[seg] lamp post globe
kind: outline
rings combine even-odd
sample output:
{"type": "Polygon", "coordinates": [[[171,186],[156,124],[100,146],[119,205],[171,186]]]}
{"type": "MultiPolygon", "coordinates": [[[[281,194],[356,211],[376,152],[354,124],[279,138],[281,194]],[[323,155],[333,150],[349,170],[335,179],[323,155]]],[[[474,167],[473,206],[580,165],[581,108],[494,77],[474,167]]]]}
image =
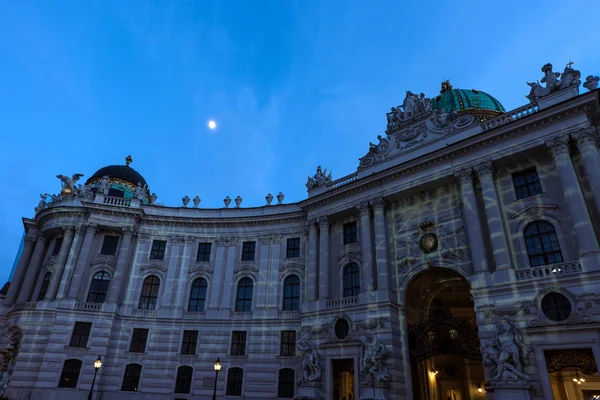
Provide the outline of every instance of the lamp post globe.
{"type": "Polygon", "coordinates": [[[216,400],[216,394],[217,382],[219,371],[220,371],[222,366],[220,362],[220,358],[217,358],[216,362],[214,363],[215,377],[214,387],[213,391],[213,395],[212,399],[215,400],[216,400]]]}
{"type": "Polygon", "coordinates": [[[90,391],[88,395],[88,400],[92,400],[93,393],[96,377],[99,369],[102,367],[103,363],[101,359],[101,358],[100,354],[96,360],[95,359],[94,366],[95,370],[93,379],[90,391]]]}

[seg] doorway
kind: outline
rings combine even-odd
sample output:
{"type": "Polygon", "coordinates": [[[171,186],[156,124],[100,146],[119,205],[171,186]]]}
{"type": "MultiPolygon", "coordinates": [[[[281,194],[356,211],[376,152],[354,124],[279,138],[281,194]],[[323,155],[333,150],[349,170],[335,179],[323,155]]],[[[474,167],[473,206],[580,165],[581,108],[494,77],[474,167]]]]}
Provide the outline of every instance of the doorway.
{"type": "Polygon", "coordinates": [[[332,360],[332,368],[333,376],[332,374],[333,388],[333,400],[357,400],[354,391],[354,359],[338,359],[336,360],[332,360]]]}
{"type": "Polygon", "coordinates": [[[484,400],[483,387],[485,380],[474,305],[470,292],[470,285],[461,275],[452,270],[444,268],[430,268],[415,277],[406,290],[407,317],[413,393],[414,399],[449,400],[484,400]]]}

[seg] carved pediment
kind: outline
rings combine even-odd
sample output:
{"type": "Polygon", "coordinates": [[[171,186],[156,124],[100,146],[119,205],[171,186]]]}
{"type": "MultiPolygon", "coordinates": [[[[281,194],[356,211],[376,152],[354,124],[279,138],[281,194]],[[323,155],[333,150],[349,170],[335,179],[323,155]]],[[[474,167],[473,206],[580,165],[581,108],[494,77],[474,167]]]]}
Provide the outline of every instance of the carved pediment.
{"type": "Polygon", "coordinates": [[[53,272],[56,264],[54,260],[50,259],[52,260],[50,260],[44,264],[43,270],[46,272],[53,272]]]}
{"type": "Polygon", "coordinates": [[[213,270],[209,269],[207,265],[199,264],[194,267],[190,268],[188,272],[188,276],[195,275],[199,273],[202,274],[208,274],[212,275],[213,274],[213,270]]]}
{"type": "Polygon", "coordinates": [[[100,265],[106,265],[115,268],[116,264],[114,256],[105,256],[103,257],[98,257],[93,261],[89,265],[93,267],[100,265]]]}
{"type": "Polygon", "coordinates": [[[255,267],[248,265],[242,265],[244,266],[237,267],[234,271],[234,277],[237,279],[238,276],[243,275],[247,275],[256,278],[259,272],[259,269],[255,267]]]}
{"type": "Polygon", "coordinates": [[[361,261],[361,254],[360,252],[350,251],[346,251],[343,253],[337,258],[340,266],[343,266],[347,264],[352,262],[356,262],[360,263],[361,261]]]}
{"type": "Polygon", "coordinates": [[[145,265],[140,268],[140,271],[144,272],[147,271],[161,272],[163,273],[167,271],[167,268],[162,265],[156,264],[148,264],[150,265],[145,265]]]}
{"type": "Polygon", "coordinates": [[[547,215],[553,216],[552,211],[557,209],[559,205],[553,204],[543,205],[537,204],[533,204],[535,205],[530,205],[522,210],[510,216],[510,219],[520,220],[525,219],[535,219],[540,218],[547,215]]]}
{"type": "Polygon", "coordinates": [[[288,263],[280,267],[280,272],[284,274],[285,274],[290,271],[296,271],[296,272],[300,271],[304,271],[305,268],[304,265],[299,264],[295,263],[288,263]]]}

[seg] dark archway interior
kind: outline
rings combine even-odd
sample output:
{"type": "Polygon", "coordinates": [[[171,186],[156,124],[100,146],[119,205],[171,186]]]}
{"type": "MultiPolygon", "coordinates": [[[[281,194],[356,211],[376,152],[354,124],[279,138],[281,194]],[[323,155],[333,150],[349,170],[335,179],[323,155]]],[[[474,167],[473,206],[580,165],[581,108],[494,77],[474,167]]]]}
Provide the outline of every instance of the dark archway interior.
{"type": "Polygon", "coordinates": [[[414,399],[440,399],[447,400],[484,399],[486,394],[478,390],[484,386],[484,373],[481,361],[480,345],[476,322],[476,317],[469,283],[457,272],[444,268],[430,268],[415,277],[406,289],[407,317],[414,399]]]}

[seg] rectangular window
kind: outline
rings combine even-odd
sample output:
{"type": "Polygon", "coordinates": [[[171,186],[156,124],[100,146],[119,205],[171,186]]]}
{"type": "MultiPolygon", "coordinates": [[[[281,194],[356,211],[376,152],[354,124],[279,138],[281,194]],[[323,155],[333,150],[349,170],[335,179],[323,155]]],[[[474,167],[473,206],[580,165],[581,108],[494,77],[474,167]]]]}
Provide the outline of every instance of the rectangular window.
{"type": "Polygon", "coordinates": [[[166,247],[166,241],[160,240],[154,240],[152,244],[151,252],[150,255],[150,259],[153,259],[160,260],[164,259],[166,247]]]}
{"type": "Polygon", "coordinates": [[[196,350],[198,335],[198,330],[185,330],[183,333],[183,338],[181,350],[181,354],[190,355],[196,355],[196,350]]]}
{"type": "Polygon", "coordinates": [[[87,345],[92,325],[92,323],[86,322],[75,322],[75,324],[69,346],[72,347],[87,347],[87,345]]]}
{"type": "Polygon", "coordinates": [[[241,261],[254,261],[255,257],[255,247],[256,243],[254,241],[250,241],[248,242],[243,242],[242,255],[241,261]]]}
{"type": "Polygon", "coordinates": [[[358,241],[357,234],[357,225],[356,221],[355,221],[343,225],[343,235],[344,245],[354,243],[358,241]]]}
{"type": "Polygon", "coordinates": [[[60,237],[56,239],[55,242],[51,256],[57,256],[59,253],[62,246],[63,241],[64,237],[60,237]]]}
{"type": "Polygon", "coordinates": [[[212,243],[199,243],[198,251],[197,256],[197,261],[200,262],[209,262],[211,253],[212,243]]]}
{"type": "Polygon", "coordinates": [[[100,254],[105,255],[115,255],[116,253],[119,240],[119,236],[115,236],[105,235],[104,239],[100,254]]]}
{"type": "Polygon", "coordinates": [[[300,257],[300,238],[288,238],[287,241],[286,254],[286,258],[295,258],[300,257]]]}
{"type": "Polygon", "coordinates": [[[148,329],[134,328],[131,342],[129,352],[136,353],[145,353],[146,348],[147,339],[149,331],[148,329]]]}
{"type": "Polygon", "coordinates": [[[232,331],[232,339],[230,355],[233,356],[244,356],[246,348],[246,331],[232,331]]]}
{"type": "Polygon", "coordinates": [[[535,168],[513,174],[513,182],[515,189],[517,199],[521,199],[542,193],[542,189],[536,169],[535,168]]]}
{"type": "Polygon", "coordinates": [[[280,356],[287,356],[291,357],[296,355],[296,331],[291,330],[281,331],[280,356]]]}

